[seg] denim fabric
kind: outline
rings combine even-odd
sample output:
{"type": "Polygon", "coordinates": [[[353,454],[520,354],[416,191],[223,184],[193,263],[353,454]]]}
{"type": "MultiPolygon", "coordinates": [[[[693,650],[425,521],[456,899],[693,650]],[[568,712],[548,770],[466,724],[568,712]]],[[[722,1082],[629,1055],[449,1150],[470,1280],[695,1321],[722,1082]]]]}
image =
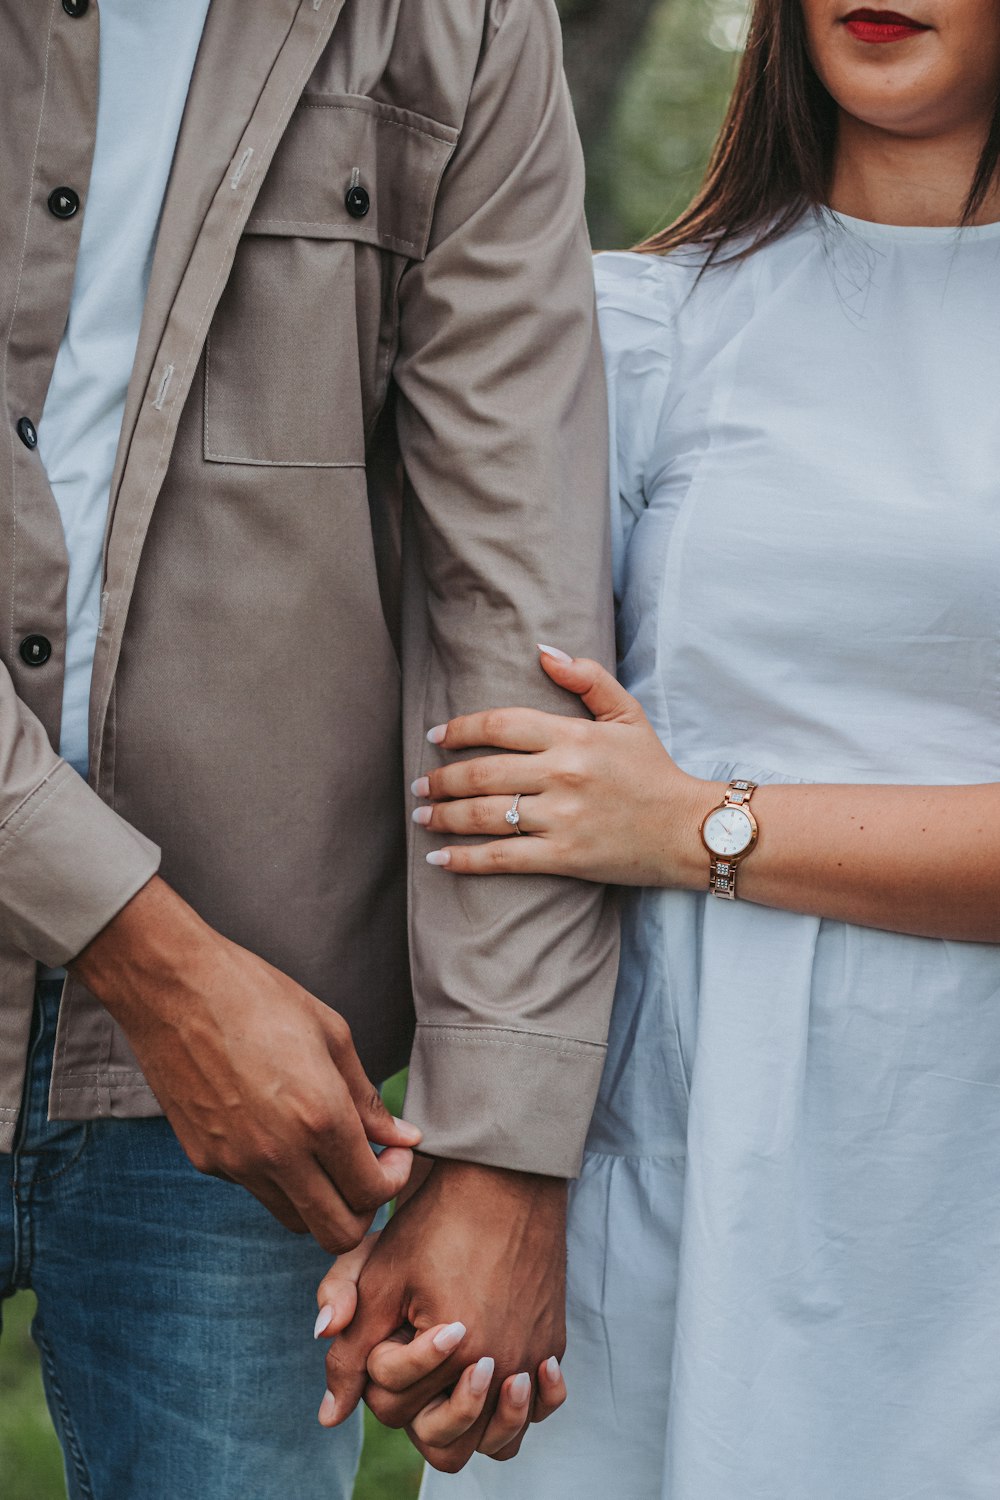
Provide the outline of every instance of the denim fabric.
{"type": "Polygon", "coordinates": [[[287,1233],[247,1191],[196,1173],[164,1118],[49,1124],[45,1114],[60,986],[44,981],[39,988],[25,1099],[14,1156],[0,1158],[0,1297],[29,1286],[39,1298],[33,1334],[40,1350],[49,1407],[63,1446],[70,1500],[345,1500],[351,1493],[361,1446],[360,1414],[333,1434],[320,1428],[315,1417],[324,1386],[322,1352],[311,1339],[316,1283],[329,1267],[329,1256],[313,1241],[287,1233]]]}

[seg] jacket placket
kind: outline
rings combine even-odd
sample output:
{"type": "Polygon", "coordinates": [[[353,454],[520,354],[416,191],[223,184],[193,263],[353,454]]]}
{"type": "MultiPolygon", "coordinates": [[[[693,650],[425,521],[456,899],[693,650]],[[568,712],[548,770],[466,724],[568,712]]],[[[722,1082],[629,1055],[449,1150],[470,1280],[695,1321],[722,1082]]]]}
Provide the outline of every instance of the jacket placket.
{"type": "MultiPolygon", "coordinates": [[[[213,0],[189,95],[168,190],[115,467],[105,545],[105,571],[91,695],[90,732],[90,781],[104,801],[114,806],[115,725],[113,707],[114,678],[145,536],[171,459],[174,440],[213,315],[234,262],[238,243],[285,128],[340,16],[345,0],[271,0],[248,15],[240,0],[213,0]]],[[[110,1067],[114,1022],[72,976],[63,990],[49,1110],[56,1116],[82,1093],[94,1100],[98,1114],[115,1114],[120,1097],[128,1100],[131,1112],[155,1112],[156,1104],[140,1073],[110,1067]]]]}

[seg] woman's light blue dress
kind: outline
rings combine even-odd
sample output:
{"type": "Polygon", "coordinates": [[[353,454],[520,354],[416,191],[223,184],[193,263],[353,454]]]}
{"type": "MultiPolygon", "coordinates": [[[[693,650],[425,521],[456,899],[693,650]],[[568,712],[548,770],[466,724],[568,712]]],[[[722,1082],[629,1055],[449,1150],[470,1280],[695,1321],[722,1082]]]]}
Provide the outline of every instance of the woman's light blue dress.
{"type": "MultiPolygon", "coordinates": [[[[428,1476],[429,1500],[998,1500],[1000,1496],[1000,947],[908,937],[694,894],[647,890],[626,895],[624,952],[609,1058],[582,1177],[571,1198],[568,1408],[529,1435],[519,1459],[503,1466],[478,1457],[460,1477],[428,1476]]],[[[811,218],[770,248],[698,279],[691,257],[600,256],[596,275],[611,394],[621,675],[684,770],[709,780],[947,784],[1000,781],[1000,225],[964,231],[882,228],[830,215],[811,218]]],[[[963,884],[1000,893],[1000,868],[972,843],[963,884]]],[[[807,860],[813,829],[804,813],[800,849],[807,860]]]]}

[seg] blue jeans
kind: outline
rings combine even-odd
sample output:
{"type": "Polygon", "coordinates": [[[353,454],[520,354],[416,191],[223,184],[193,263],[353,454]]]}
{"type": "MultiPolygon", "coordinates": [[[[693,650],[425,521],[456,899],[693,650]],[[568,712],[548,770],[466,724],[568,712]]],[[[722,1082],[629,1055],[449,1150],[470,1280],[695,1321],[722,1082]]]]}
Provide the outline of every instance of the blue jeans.
{"type": "Polygon", "coordinates": [[[48,1123],[47,1098],[60,985],[44,981],[40,987],[16,1153],[0,1158],[0,1298],[30,1286],[39,1300],[33,1334],[40,1351],[49,1408],[63,1448],[70,1500],[348,1500],[361,1448],[360,1413],[334,1433],[320,1428],[315,1417],[323,1390],[323,1350],[312,1341],[316,1287],[331,1259],[314,1241],[289,1234],[247,1191],[195,1172],[165,1119],[48,1123]]]}

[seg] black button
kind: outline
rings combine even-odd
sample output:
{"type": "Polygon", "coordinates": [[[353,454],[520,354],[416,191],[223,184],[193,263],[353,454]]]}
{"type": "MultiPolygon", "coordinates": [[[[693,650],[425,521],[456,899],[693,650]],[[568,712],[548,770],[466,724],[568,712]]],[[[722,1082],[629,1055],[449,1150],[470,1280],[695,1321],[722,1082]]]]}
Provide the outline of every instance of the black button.
{"type": "Polygon", "coordinates": [[[37,667],[45,664],[50,658],[52,649],[49,640],[42,634],[31,634],[24,638],[20,645],[19,652],[22,659],[28,666],[37,667]]]}
{"type": "Polygon", "coordinates": [[[86,14],[89,7],[89,0],[62,0],[63,8],[67,15],[73,18],[79,18],[86,14]]]}
{"type": "Polygon", "coordinates": [[[17,421],[16,430],[21,440],[29,450],[34,450],[37,446],[37,432],[33,423],[28,417],[22,417],[17,421]]]}
{"type": "Polygon", "coordinates": [[[371,204],[368,191],[362,185],[353,185],[348,189],[345,199],[345,204],[348,212],[353,218],[360,219],[365,217],[369,212],[371,204]]]}
{"type": "Polygon", "coordinates": [[[80,204],[79,195],[71,188],[63,186],[53,190],[48,197],[48,206],[51,213],[56,217],[62,219],[72,218],[78,211],[80,204]]]}

